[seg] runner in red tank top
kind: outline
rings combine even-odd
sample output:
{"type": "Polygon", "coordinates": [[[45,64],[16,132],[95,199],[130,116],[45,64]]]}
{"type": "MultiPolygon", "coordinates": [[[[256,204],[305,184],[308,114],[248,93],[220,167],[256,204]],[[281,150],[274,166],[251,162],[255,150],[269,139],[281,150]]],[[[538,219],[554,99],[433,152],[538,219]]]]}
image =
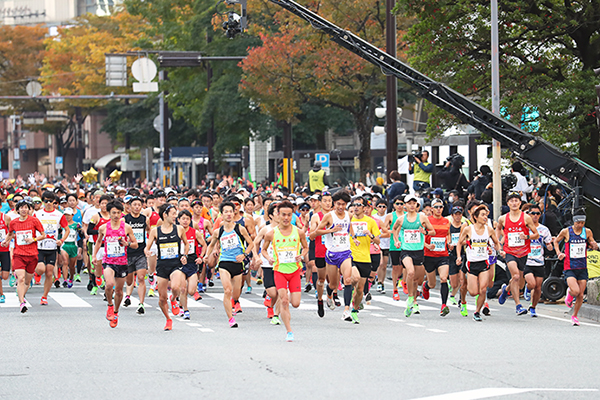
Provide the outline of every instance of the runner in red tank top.
{"type": "MultiPolygon", "coordinates": [[[[9,247],[4,247],[0,246],[0,266],[1,270],[0,275],[0,303],[5,303],[5,298],[2,287],[2,280],[8,280],[10,275],[11,268],[11,264],[10,251],[9,247]]],[[[11,218],[7,215],[0,212],[0,242],[4,240],[8,234],[8,228],[10,224],[11,218]]]]}
{"type": "MultiPolygon", "coordinates": [[[[316,235],[317,228],[322,220],[325,214],[331,211],[333,204],[331,195],[327,193],[320,198],[320,206],[321,210],[313,215],[310,222],[309,239],[314,242],[314,255],[312,258],[317,269],[317,280],[316,284],[318,307],[318,315],[322,318],[324,315],[324,307],[322,298],[325,284],[326,272],[326,268],[325,257],[326,249],[322,241],[322,237],[316,235]]],[[[308,256],[311,259],[312,254],[308,256]]]]}
{"type": "MultiPolygon", "coordinates": [[[[516,305],[516,311],[517,315],[527,314],[527,310],[520,303],[520,289],[528,254],[530,251],[530,240],[539,238],[539,234],[531,217],[520,210],[521,202],[521,198],[519,192],[511,192],[507,197],[507,204],[510,209],[509,213],[504,215],[499,218],[496,230],[497,235],[504,244],[500,255],[504,257],[512,278],[509,284],[511,293],[516,305]]],[[[507,295],[507,285],[502,285],[502,292],[499,298],[499,303],[504,305],[507,295]]]]}

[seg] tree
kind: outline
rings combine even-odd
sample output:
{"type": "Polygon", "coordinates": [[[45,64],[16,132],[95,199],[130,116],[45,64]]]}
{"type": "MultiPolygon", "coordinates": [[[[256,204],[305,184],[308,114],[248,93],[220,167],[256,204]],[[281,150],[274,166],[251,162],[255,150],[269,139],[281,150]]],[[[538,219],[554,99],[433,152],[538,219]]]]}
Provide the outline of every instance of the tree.
{"type": "MultiPolygon", "coordinates": [[[[276,119],[292,123],[298,122],[298,117],[302,112],[302,104],[313,104],[341,109],[351,115],[360,141],[361,180],[365,180],[365,174],[371,165],[370,137],[374,121],[374,110],[385,95],[385,77],[378,68],[332,42],[323,34],[289,12],[263,2],[264,27],[257,28],[263,45],[250,49],[248,58],[243,62],[244,76],[241,84],[242,92],[260,106],[261,110],[276,119]]],[[[325,18],[350,31],[379,47],[385,47],[385,3],[372,0],[367,1],[343,0],[338,2],[312,3],[308,6],[325,18]]]]}
{"type": "MultiPolygon", "coordinates": [[[[501,105],[504,113],[513,121],[520,121],[528,110],[537,110],[539,116],[526,115],[540,126],[538,134],[555,144],[578,152],[582,160],[598,168],[599,130],[595,120],[595,98],[592,68],[600,66],[600,8],[597,0],[586,0],[577,2],[521,0],[500,0],[499,25],[501,105]]],[[[398,0],[397,13],[404,16],[415,17],[416,21],[404,38],[409,44],[408,57],[412,66],[488,107],[491,101],[490,76],[491,42],[489,1],[485,0],[398,0]]],[[[433,136],[442,133],[444,128],[457,121],[443,111],[429,106],[428,133],[433,136]]]]}

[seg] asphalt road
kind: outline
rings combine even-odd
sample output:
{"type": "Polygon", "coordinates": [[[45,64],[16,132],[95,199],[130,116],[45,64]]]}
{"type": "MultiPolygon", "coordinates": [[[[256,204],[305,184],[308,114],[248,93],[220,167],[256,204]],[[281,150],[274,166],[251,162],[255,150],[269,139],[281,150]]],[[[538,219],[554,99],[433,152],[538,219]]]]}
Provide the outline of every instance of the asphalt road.
{"type": "MultiPolygon", "coordinates": [[[[342,307],[317,317],[314,292],[303,294],[301,307],[291,311],[295,342],[285,342],[285,327],[271,325],[262,304],[262,287],[255,285],[253,294],[242,294],[243,313],[237,316],[239,329],[229,328],[221,300],[222,290],[218,283],[198,302],[190,301],[191,321],[175,318],[173,331],[163,332],[164,318],[157,308],[158,298],[148,298],[146,315],[136,315],[134,306],[121,310],[118,328],[111,329],[105,317],[106,305],[101,296],[90,296],[83,282],[70,289],[52,289],[48,307],[38,306],[42,288],[36,285],[26,297],[32,306],[27,314],[20,314],[14,290],[4,281],[7,303],[0,305],[1,344],[0,371],[0,399],[89,399],[113,397],[143,399],[190,396],[202,396],[207,399],[271,398],[282,399],[330,398],[351,399],[383,398],[406,399],[473,399],[488,398],[511,399],[600,399],[597,361],[600,357],[600,325],[583,319],[581,327],[572,327],[565,305],[542,305],[538,307],[539,318],[515,315],[512,299],[502,306],[490,300],[492,315],[479,322],[461,316],[454,305],[446,318],[439,317],[439,293],[434,289],[429,301],[420,300],[421,314],[406,318],[403,314],[406,296],[401,294],[401,302],[393,302],[389,288],[386,295],[374,294],[371,306],[360,312],[360,325],[341,321],[342,307]]],[[[469,305],[474,306],[474,299],[468,298],[469,305]]]]}

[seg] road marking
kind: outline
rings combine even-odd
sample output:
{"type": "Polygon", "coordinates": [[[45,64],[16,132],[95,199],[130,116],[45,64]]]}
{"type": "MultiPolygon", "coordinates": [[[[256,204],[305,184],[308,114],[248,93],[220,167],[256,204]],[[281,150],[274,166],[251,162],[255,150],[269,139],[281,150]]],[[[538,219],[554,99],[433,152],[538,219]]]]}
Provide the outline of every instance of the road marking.
{"type": "MultiPolygon", "coordinates": [[[[571,320],[558,317],[551,316],[538,313],[537,315],[540,317],[542,317],[555,320],[571,323],[571,320]]],[[[600,324],[596,324],[583,322],[580,322],[580,325],[600,327],[600,324]]]]}
{"type": "MultiPolygon", "coordinates": [[[[240,297],[239,300],[240,304],[242,308],[264,308],[264,305],[253,302],[244,298],[240,297]]],[[[218,300],[223,301],[224,293],[216,293],[214,294],[206,294],[210,297],[214,298],[218,300]]]]}
{"type": "Polygon", "coordinates": [[[187,323],[188,326],[193,327],[199,327],[203,326],[201,324],[193,323],[187,323]]]}
{"type": "MultiPolygon", "coordinates": [[[[132,296],[130,297],[131,305],[132,307],[136,308],[138,307],[140,303],[138,298],[132,296]]],[[[147,303],[145,303],[144,306],[144,308],[152,308],[152,306],[147,303]]]]}
{"type": "Polygon", "coordinates": [[[376,313],[372,313],[371,315],[375,317],[385,317],[385,315],[376,313]]]}
{"type": "MultiPolygon", "coordinates": [[[[378,301],[383,303],[397,307],[406,308],[407,304],[406,305],[406,301],[396,301],[391,298],[383,296],[374,296],[371,298],[375,301],[378,301]]],[[[437,308],[420,304],[419,303],[420,310],[437,310],[437,308]]]]}
{"type": "Polygon", "coordinates": [[[198,328],[198,330],[205,333],[214,332],[212,329],[206,328],[198,328]]]}
{"type": "Polygon", "coordinates": [[[437,329],[428,329],[426,330],[431,332],[438,333],[446,333],[448,332],[443,330],[437,329]]]}
{"type": "Polygon", "coordinates": [[[595,392],[599,389],[569,389],[555,388],[557,389],[549,388],[484,388],[480,389],[445,394],[426,397],[416,398],[411,400],[475,400],[494,397],[511,395],[537,391],[556,392],[595,392]]]}
{"type": "MultiPolygon", "coordinates": [[[[20,307],[20,303],[17,294],[14,292],[8,292],[4,291],[5,297],[5,303],[0,304],[0,307],[7,307],[5,308],[14,307],[20,307]]],[[[29,309],[32,307],[30,303],[25,298],[26,305],[29,309]]]]}
{"type": "Polygon", "coordinates": [[[396,322],[404,322],[403,320],[394,318],[388,318],[389,321],[396,322]]]}
{"type": "Polygon", "coordinates": [[[49,293],[49,297],[56,301],[61,306],[67,308],[75,308],[88,307],[92,307],[91,305],[82,299],[74,293],[49,293]]]}
{"type": "Polygon", "coordinates": [[[412,323],[408,323],[407,325],[412,327],[423,328],[426,326],[418,324],[412,323]]]}

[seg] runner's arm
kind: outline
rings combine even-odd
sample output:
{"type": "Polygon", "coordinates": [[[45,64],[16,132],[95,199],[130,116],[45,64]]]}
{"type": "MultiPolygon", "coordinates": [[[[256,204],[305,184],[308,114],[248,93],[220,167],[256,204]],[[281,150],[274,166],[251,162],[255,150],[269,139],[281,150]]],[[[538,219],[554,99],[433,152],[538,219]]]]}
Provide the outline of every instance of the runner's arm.
{"type": "Polygon", "coordinates": [[[599,248],[598,244],[594,239],[592,230],[588,228],[585,228],[587,232],[587,239],[588,243],[593,250],[599,250],[599,248]]]}
{"type": "Polygon", "coordinates": [[[400,242],[398,237],[400,228],[401,228],[403,222],[404,216],[400,216],[396,221],[392,228],[392,241],[393,239],[395,245],[399,248],[400,246],[400,242]]]}
{"type": "Polygon", "coordinates": [[[246,227],[240,226],[240,231],[242,235],[248,244],[248,246],[250,251],[249,252],[245,251],[243,255],[248,256],[253,253],[252,252],[254,248],[254,243],[251,237],[251,236],[245,228],[246,227]]]}
{"type": "Polygon", "coordinates": [[[308,253],[309,249],[308,244],[305,233],[301,231],[299,231],[299,235],[302,247],[302,249],[301,254],[295,259],[299,262],[301,262],[303,258],[305,258],[308,253]]]}
{"type": "Polygon", "coordinates": [[[496,234],[498,239],[501,244],[503,243],[503,230],[505,218],[505,216],[501,216],[498,220],[496,227],[496,234]]]}
{"type": "Polygon", "coordinates": [[[151,228],[150,232],[147,243],[146,242],[146,247],[144,250],[146,257],[150,257],[152,255],[151,254],[150,250],[152,245],[155,241],[156,237],[156,228],[152,229],[151,228]]]}
{"type": "Polygon", "coordinates": [[[105,235],[106,229],[106,225],[102,225],[98,230],[98,237],[95,243],[94,242],[94,246],[92,254],[92,260],[96,260],[96,256],[101,246],[102,241],[105,235]]]}
{"type": "Polygon", "coordinates": [[[274,233],[274,231],[269,231],[264,237],[263,243],[261,251],[266,260],[267,259],[271,265],[274,263],[274,259],[269,255],[267,250],[273,239],[274,233]]]}
{"type": "Polygon", "coordinates": [[[129,242],[127,246],[133,249],[137,249],[138,248],[138,244],[134,234],[133,231],[132,227],[126,223],[125,228],[126,234],[128,238],[129,242]]]}
{"type": "Polygon", "coordinates": [[[525,215],[525,216],[524,220],[526,225],[530,230],[533,234],[528,235],[527,239],[532,240],[538,239],[540,235],[537,229],[534,224],[532,219],[529,215],[525,215]]]}
{"type": "Polygon", "coordinates": [[[205,254],[204,261],[207,262],[208,262],[208,257],[213,251],[215,247],[218,243],[218,239],[217,235],[213,235],[211,238],[211,243],[209,244],[205,254]]]}
{"type": "Polygon", "coordinates": [[[182,264],[187,264],[187,255],[189,252],[189,248],[190,246],[185,232],[183,227],[182,227],[178,225],[177,224],[178,234],[180,238],[184,244],[184,253],[181,257],[181,260],[182,264]],[[182,260],[185,258],[185,261],[182,260]]]}

